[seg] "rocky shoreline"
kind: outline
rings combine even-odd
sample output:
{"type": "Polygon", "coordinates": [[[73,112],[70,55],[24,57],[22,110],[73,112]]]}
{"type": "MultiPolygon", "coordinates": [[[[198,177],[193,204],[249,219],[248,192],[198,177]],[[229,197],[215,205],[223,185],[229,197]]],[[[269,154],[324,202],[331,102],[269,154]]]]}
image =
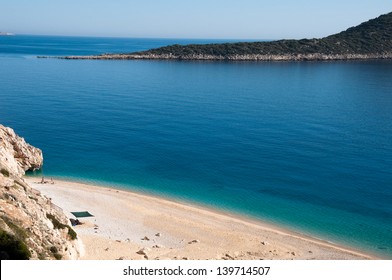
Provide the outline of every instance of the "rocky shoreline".
{"type": "MultiPolygon", "coordinates": [[[[83,56],[71,56],[55,57],[62,59],[112,60],[174,60],[197,61],[337,61],[360,60],[373,60],[392,59],[392,13],[388,13],[380,16],[336,34],[322,38],[304,39],[297,40],[287,39],[272,41],[203,44],[194,44],[184,45],[174,44],[144,51],[118,54],[108,53],[99,55],[83,56]]],[[[48,58],[46,55],[39,58],[48,58]]]]}
{"type": "Polygon", "coordinates": [[[0,260],[30,259],[79,259],[81,246],[76,234],[73,230],[67,217],[61,209],[52,203],[50,199],[44,196],[38,191],[30,186],[22,177],[26,171],[40,169],[43,163],[43,156],[41,150],[30,145],[10,128],[0,125],[0,240],[0,260]]]}
{"type": "Polygon", "coordinates": [[[379,60],[392,59],[392,52],[384,52],[386,53],[362,54],[325,54],[321,53],[307,54],[284,54],[276,55],[262,54],[234,55],[222,56],[199,54],[187,55],[159,54],[107,54],[87,56],[59,56],[55,57],[49,56],[39,56],[36,58],[52,58],[70,60],[174,60],[197,61],[328,61],[363,60],[379,60]]]}

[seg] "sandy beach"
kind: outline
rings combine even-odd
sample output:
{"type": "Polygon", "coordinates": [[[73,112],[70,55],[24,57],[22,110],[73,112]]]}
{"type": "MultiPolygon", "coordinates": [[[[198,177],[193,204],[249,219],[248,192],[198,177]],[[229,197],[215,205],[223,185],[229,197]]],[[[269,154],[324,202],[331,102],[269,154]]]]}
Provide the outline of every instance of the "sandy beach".
{"type": "Polygon", "coordinates": [[[303,260],[314,259],[318,260],[329,259],[370,259],[374,257],[303,235],[291,232],[274,225],[230,215],[209,209],[122,190],[89,185],[79,183],[55,180],[54,184],[40,184],[40,178],[25,178],[32,187],[51,199],[54,204],[62,208],[69,218],[74,218],[70,212],[81,211],[88,211],[95,216],[79,220],[84,223],[74,227],[83,244],[81,259],[96,260],[131,259],[135,260],[152,259],[217,259],[244,259],[248,260],[261,259],[299,259],[303,260]]]}

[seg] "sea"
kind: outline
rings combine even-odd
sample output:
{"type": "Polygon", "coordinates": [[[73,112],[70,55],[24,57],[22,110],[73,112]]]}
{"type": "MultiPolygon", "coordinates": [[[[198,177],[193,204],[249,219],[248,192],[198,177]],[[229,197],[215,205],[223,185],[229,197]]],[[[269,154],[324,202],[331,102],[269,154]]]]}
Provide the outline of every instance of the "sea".
{"type": "Polygon", "coordinates": [[[122,53],[145,50],[172,44],[219,43],[223,40],[66,37],[17,35],[0,37],[0,123],[12,128],[28,142],[44,151],[44,165],[42,170],[31,175],[58,178],[125,189],[221,210],[268,222],[336,244],[340,244],[392,260],[392,61],[310,62],[269,62],[119,61],[40,59],[36,56],[91,55],[105,53],[122,53]]]}

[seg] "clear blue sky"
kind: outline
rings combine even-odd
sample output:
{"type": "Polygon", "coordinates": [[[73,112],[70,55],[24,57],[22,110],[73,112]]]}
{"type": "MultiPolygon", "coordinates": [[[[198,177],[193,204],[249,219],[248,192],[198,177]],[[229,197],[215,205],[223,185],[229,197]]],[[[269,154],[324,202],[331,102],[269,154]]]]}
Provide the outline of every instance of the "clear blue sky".
{"type": "Polygon", "coordinates": [[[321,37],[341,31],[382,14],[392,12],[392,0],[330,0],[326,1],[306,0],[166,0],[10,0],[0,0],[0,30],[20,34],[32,34],[131,37],[180,38],[255,39],[304,38],[321,37]]]}

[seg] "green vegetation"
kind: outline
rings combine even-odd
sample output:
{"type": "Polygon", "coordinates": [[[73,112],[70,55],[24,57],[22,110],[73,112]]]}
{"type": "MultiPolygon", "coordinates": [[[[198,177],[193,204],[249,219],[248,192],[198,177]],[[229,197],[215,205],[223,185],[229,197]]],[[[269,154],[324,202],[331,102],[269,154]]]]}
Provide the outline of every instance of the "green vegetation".
{"type": "Polygon", "coordinates": [[[12,231],[17,239],[21,240],[25,240],[28,236],[27,231],[22,228],[18,226],[13,222],[6,216],[1,216],[2,219],[12,231]]]}
{"type": "Polygon", "coordinates": [[[359,26],[350,28],[343,32],[320,39],[283,40],[268,42],[246,42],[238,43],[210,44],[174,45],[158,48],[143,52],[133,53],[140,55],[170,55],[181,58],[197,55],[220,56],[225,58],[236,55],[273,55],[320,54],[333,55],[356,54],[382,54],[388,52],[392,52],[392,13],[389,13],[359,25],[359,26]]]}
{"type": "Polygon", "coordinates": [[[56,254],[54,253],[58,253],[58,248],[54,246],[51,246],[50,249],[51,253],[56,254]]]}
{"type": "Polygon", "coordinates": [[[66,228],[67,225],[63,224],[59,221],[58,220],[54,215],[50,214],[47,213],[46,216],[49,220],[51,220],[52,223],[55,229],[62,229],[66,228]]]}
{"type": "Polygon", "coordinates": [[[11,234],[0,228],[0,253],[1,259],[22,260],[28,260],[31,256],[31,254],[25,242],[25,241],[28,236],[27,232],[25,230],[18,226],[7,217],[3,215],[1,218],[14,234],[11,234]]]}
{"type": "Polygon", "coordinates": [[[58,253],[54,253],[53,256],[54,256],[56,260],[61,260],[62,259],[62,255],[58,253]]]}
{"type": "Polygon", "coordinates": [[[60,260],[62,259],[62,255],[58,253],[58,248],[54,246],[51,246],[49,250],[50,250],[50,251],[53,255],[56,260],[60,260]]]}
{"type": "Polygon", "coordinates": [[[68,234],[72,241],[73,240],[77,239],[77,233],[68,225],[64,224],[59,221],[58,220],[54,215],[50,214],[46,214],[46,216],[52,223],[55,229],[62,229],[67,228],[68,230],[68,234]]]}
{"type": "Polygon", "coordinates": [[[41,260],[46,260],[47,258],[45,253],[43,252],[38,252],[38,259],[41,260]]]}
{"type": "Polygon", "coordinates": [[[0,173],[4,175],[5,177],[9,177],[10,175],[9,171],[7,169],[3,168],[1,168],[0,171],[0,173]]]}
{"type": "Polygon", "coordinates": [[[24,242],[24,241],[17,238],[16,236],[12,235],[1,229],[0,230],[0,258],[2,259],[17,260],[26,260],[30,259],[31,255],[31,254],[27,246],[24,242]]]}
{"type": "Polygon", "coordinates": [[[71,240],[76,240],[77,238],[77,234],[71,227],[67,225],[68,231],[68,235],[70,236],[71,240]]]}

